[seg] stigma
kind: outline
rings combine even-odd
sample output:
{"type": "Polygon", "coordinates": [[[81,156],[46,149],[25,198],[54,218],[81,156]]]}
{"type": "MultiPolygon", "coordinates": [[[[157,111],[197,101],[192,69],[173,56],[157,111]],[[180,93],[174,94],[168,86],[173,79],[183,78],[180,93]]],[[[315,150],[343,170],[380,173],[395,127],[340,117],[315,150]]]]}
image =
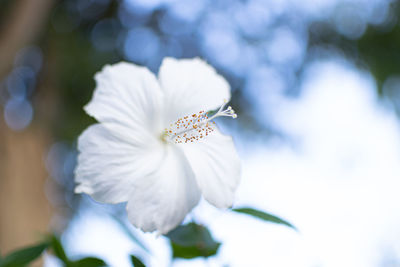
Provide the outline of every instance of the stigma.
{"type": "Polygon", "coordinates": [[[221,106],[218,111],[210,116],[209,113],[203,110],[193,114],[185,116],[170,124],[170,128],[165,128],[163,135],[162,135],[165,141],[178,144],[185,143],[190,143],[204,139],[210,135],[216,128],[214,120],[215,118],[224,116],[228,117],[237,118],[237,115],[230,105],[225,109],[227,102],[225,99],[224,102],[221,106]]]}

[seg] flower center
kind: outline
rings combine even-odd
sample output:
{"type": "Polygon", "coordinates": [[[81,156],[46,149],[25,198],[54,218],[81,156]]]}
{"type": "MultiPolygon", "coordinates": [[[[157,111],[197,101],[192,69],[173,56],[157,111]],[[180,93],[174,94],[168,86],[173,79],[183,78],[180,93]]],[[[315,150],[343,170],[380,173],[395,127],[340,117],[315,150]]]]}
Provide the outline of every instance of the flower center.
{"type": "Polygon", "coordinates": [[[165,141],[176,143],[185,143],[197,141],[206,138],[209,134],[215,130],[215,123],[213,120],[218,117],[226,116],[236,118],[237,116],[234,111],[229,105],[227,109],[224,109],[227,103],[226,99],[222,105],[217,112],[209,117],[209,113],[204,111],[200,111],[197,113],[179,118],[175,123],[171,124],[169,129],[166,128],[162,136],[165,141]]]}

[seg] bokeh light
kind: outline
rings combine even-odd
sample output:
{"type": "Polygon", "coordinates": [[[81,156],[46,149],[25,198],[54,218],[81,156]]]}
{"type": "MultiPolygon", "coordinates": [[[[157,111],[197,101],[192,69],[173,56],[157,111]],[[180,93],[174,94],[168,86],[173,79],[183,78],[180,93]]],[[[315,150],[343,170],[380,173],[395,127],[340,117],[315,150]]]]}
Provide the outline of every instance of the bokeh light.
{"type": "MultiPolygon", "coordinates": [[[[68,253],[75,257],[85,254],[101,255],[114,266],[129,266],[128,253],[140,255],[149,266],[326,266],[376,267],[399,266],[400,258],[397,226],[400,220],[396,205],[398,183],[400,93],[399,10],[400,2],[393,0],[249,0],[245,1],[209,0],[72,0],[55,3],[43,24],[44,28],[32,43],[22,45],[0,81],[0,105],[4,122],[11,132],[42,130],[48,138],[47,154],[43,156],[49,178],[44,186],[46,197],[55,210],[51,226],[61,233],[68,253]],[[106,64],[127,61],[144,66],[157,73],[162,60],[168,56],[179,58],[202,57],[229,81],[232,89],[232,106],[240,116],[234,121],[217,120],[223,133],[232,134],[243,160],[244,174],[235,205],[250,205],[286,217],[302,230],[298,234],[287,229],[213,209],[204,201],[185,221],[195,220],[209,227],[218,241],[224,242],[219,255],[208,260],[172,260],[167,238],[142,233],[130,226],[124,214],[125,207],[99,204],[87,197],[74,194],[74,170],[77,159],[76,138],[89,125],[96,122],[81,109],[89,100],[95,87],[93,76],[106,64]],[[136,237],[150,247],[151,253],[146,253],[135,241],[136,237]]],[[[60,266],[59,262],[49,257],[45,266],[60,266]]]]}
{"type": "Polygon", "coordinates": [[[11,98],[7,102],[4,108],[4,117],[5,121],[10,128],[17,131],[25,129],[31,123],[33,116],[33,109],[31,105],[28,101],[24,100],[11,98]]]}

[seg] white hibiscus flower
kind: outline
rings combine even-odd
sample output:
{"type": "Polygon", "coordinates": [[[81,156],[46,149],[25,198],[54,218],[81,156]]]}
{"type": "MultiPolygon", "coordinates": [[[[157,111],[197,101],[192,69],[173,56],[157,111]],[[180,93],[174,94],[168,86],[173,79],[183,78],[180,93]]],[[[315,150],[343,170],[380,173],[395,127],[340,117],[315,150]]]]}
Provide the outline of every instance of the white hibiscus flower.
{"type": "Polygon", "coordinates": [[[78,142],[78,164],[75,172],[77,185],[75,192],[88,194],[97,201],[105,203],[114,203],[127,202],[128,217],[132,224],[144,231],[157,231],[163,235],[180,224],[184,218],[199,202],[201,195],[210,203],[219,208],[228,208],[233,204],[234,192],[238,185],[240,174],[240,162],[231,137],[221,134],[212,121],[217,116],[237,116],[230,107],[224,110],[225,103],[230,99],[230,89],[228,83],[210,66],[198,58],[178,60],[166,57],[160,68],[158,80],[147,68],[124,62],[105,67],[94,76],[97,84],[92,100],[85,106],[85,111],[99,122],[87,128],[80,136],[78,142]],[[215,110],[219,107],[219,111],[209,118],[205,111],[215,110]]]}

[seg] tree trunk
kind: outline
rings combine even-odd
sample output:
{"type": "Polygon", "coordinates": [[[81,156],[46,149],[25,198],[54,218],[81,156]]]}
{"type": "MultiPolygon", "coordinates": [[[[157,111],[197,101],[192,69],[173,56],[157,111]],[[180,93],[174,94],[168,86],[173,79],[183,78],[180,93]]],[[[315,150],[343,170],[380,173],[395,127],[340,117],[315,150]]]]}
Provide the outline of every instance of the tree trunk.
{"type": "MultiPolygon", "coordinates": [[[[45,187],[48,175],[44,165],[44,159],[51,139],[47,128],[38,128],[38,126],[32,126],[22,132],[14,132],[6,126],[3,115],[0,109],[0,243],[0,254],[2,255],[13,250],[36,242],[42,238],[42,234],[47,233],[51,215],[51,209],[45,194],[45,187]]],[[[20,49],[34,42],[42,31],[48,19],[54,0],[14,0],[6,18],[2,18],[0,32],[0,82],[12,67],[15,56],[20,49]]]]}
{"type": "Polygon", "coordinates": [[[14,132],[5,125],[3,120],[0,120],[0,231],[0,249],[2,254],[6,253],[17,248],[31,244],[38,241],[48,230],[49,221],[51,217],[51,209],[45,194],[45,185],[48,178],[48,174],[44,165],[44,161],[49,143],[49,139],[43,131],[32,127],[23,132],[19,133],[14,132]]]}

